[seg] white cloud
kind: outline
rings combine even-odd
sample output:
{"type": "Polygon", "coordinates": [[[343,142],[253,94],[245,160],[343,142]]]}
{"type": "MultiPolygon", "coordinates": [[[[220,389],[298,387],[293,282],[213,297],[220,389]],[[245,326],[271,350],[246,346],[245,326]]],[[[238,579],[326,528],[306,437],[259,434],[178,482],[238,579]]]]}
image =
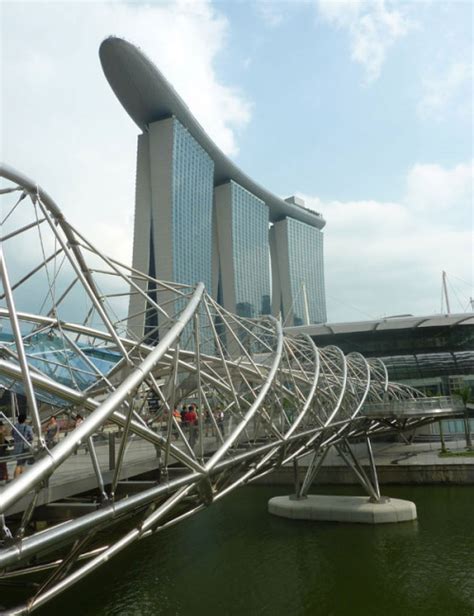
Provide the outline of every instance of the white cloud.
{"type": "Polygon", "coordinates": [[[241,93],[221,81],[216,73],[215,62],[227,42],[228,22],[208,1],[194,2],[176,0],[157,4],[69,2],[65,3],[19,2],[3,5],[2,60],[2,158],[36,180],[55,198],[67,217],[94,242],[123,260],[129,261],[133,226],[134,179],[137,128],[116,99],[103,75],[98,56],[99,43],[110,34],[122,36],[139,45],[166,75],[208,133],[227,154],[237,154],[237,132],[250,120],[251,106],[241,93]]]}
{"type": "MultiPolygon", "coordinates": [[[[402,313],[427,314],[440,311],[441,272],[445,270],[460,279],[474,283],[473,224],[473,163],[464,163],[448,169],[436,164],[416,164],[407,172],[405,196],[399,203],[371,201],[322,201],[316,197],[304,197],[308,206],[322,212],[327,222],[325,234],[325,265],[328,300],[328,320],[359,320],[363,314],[377,316],[402,313]]],[[[472,291],[467,287],[461,290],[460,298],[468,298],[472,291]]],[[[463,305],[452,301],[452,311],[463,311],[463,305]]]]}
{"type": "Polygon", "coordinates": [[[437,164],[415,164],[407,176],[407,190],[405,200],[413,209],[420,211],[422,215],[428,215],[432,212],[441,214],[445,216],[449,211],[449,219],[446,224],[457,222],[458,216],[452,214],[455,209],[457,213],[464,212],[470,202],[472,207],[472,191],[473,163],[461,163],[450,169],[446,169],[437,164]]]}
{"type": "Polygon", "coordinates": [[[283,14],[282,9],[283,3],[277,3],[273,0],[257,0],[256,5],[258,13],[264,22],[268,27],[273,28],[278,26],[282,23],[283,19],[283,14]]]}
{"type": "Polygon", "coordinates": [[[358,63],[364,67],[367,81],[372,82],[378,78],[389,50],[395,43],[407,33],[411,25],[407,17],[403,12],[399,3],[395,9],[392,4],[383,0],[317,0],[318,13],[323,20],[337,27],[348,31],[350,39],[352,60],[358,63]]]}
{"type": "Polygon", "coordinates": [[[471,87],[472,75],[472,63],[456,61],[439,73],[435,75],[433,70],[426,76],[422,79],[422,91],[421,98],[418,105],[418,112],[421,117],[425,119],[429,119],[442,120],[448,111],[459,111],[462,113],[464,108],[468,107],[468,113],[472,115],[472,91],[471,87]]]}

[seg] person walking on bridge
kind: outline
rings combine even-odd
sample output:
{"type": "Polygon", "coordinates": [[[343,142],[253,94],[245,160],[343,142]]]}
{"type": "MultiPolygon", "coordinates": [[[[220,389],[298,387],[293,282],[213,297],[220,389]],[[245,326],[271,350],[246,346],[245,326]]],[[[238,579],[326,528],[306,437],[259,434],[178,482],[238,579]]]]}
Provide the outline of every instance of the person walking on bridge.
{"type": "Polygon", "coordinates": [[[31,427],[25,423],[26,421],[26,415],[21,413],[18,417],[18,421],[14,426],[12,432],[14,443],[14,453],[16,457],[16,466],[14,472],[14,479],[24,472],[24,468],[26,463],[27,455],[31,450],[30,445],[33,441],[33,431],[31,427]]]}
{"type": "Polygon", "coordinates": [[[181,414],[176,405],[175,406],[173,410],[173,433],[175,440],[179,440],[179,431],[178,426],[181,426],[182,422],[182,418],[181,414]]]}
{"type": "Polygon", "coordinates": [[[54,447],[57,443],[58,436],[59,430],[59,426],[57,422],[56,417],[52,415],[47,425],[46,430],[46,436],[45,438],[47,447],[50,449],[54,447]]]}
{"type": "Polygon", "coordinates": [[[185,423],[188,428],[189,440],[189,444],[192,449],[196,441],[197,419],[197,414],[195,409],[195,405],[188,405],[188,409],[185,415],[185,423]]]}
{"type": "Polygon", "coordinates": [[[6,461],[1,460],[8,455],[7,452],[6,431],[4,426],[3,421],[0,421],[0,481],[3,480],[8,482],[9,478],[8,473],[8,467],[6,461]]]}
{"type": "Polygon", "coordinates": [[[216,411],[215,416],[217,424],[218,427],[223,437],[225,434],[224,413],[222,409],[218,408],[216,411]]]}

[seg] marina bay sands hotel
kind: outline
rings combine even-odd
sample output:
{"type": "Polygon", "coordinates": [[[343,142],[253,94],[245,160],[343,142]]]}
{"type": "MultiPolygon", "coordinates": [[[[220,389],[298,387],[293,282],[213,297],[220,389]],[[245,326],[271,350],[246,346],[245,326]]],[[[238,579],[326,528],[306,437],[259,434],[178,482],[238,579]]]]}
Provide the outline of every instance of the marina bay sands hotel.
{"type": "MultiPolygon", "coordinates": [[[[136,47],[123,39],[110,37],[101,44],[100,57],[105,75],[118,99],[142,132],[138,137],[136,191],[133,251],[133,266],[153,277],[185,284],[203,283],[216,300],[227,309],[242,316],[255,317],[264,314],[281,314],[286,326],[326,322],[322,229],[326,223],[320,214],[304,207],[304,203],[296,197],[282,199],[260,186],[246,175],[218,149],[193,116],[183,101],[151,61],[136,47]]],[[[129,309],[129,327],[138,334],[144,333],[148,325],[142,298],[132,294],[129,309]]]]}

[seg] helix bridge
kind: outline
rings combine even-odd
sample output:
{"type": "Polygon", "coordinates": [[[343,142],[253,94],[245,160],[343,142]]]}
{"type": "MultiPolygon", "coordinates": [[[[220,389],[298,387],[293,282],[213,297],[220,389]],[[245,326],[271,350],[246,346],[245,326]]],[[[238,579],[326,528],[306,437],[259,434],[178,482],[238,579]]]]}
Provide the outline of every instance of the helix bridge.
{"type": "Polygon", "coordinates": [[[25,586],[29,594],[5,610],[5,614],[29,614],[82,579],[130,545],[189,518],[237,488],[254,481],[280,467],[310,456],[305,477],[298,489],[304,495],[330,446],[336,447],[375,500],[381,495],[376,481],[371,481],[352,453],[351,443],[386,434],[407,431],[453,409],[447,402],[444,409],[410,387],[389,382],[384,364],[355,352],[344,355],[336,346],[318,348],[309,336],[285,334],[280,320],[267,315],[250,320],[224,310],[199,283],[193,286],[158,280],[104,254],[67,220],[57,204],[42,188],[11,167],[2,166],[0,342],[0,418],[9,429],[14,428],[17,399],[25,400],[34,440],[26,443],[28,460],[24,473],[0,488],[0,579],[3,584],[33,576],[36,583],[25,586]],[[76,497],[77,514],[39,526],[38,511],[53,499],[52,488],[62,477],[71,477],[77,463],[86,464],[95,487],[76,497]],[[52,448],[44,438],[44,425],[52,415],[71,419],[64,436],[52,448]],[[153,470],[152,480],[130,482],[130,463],[140,450],[153,470]],[[195,403],[198,417],[194,425],[184,425],[173,409],[195,403]],[[135,317],[146,324],[140,335],[132,325],[135,317]],[[104,464],[104,442],[110,445],[104,464]],[[139,310],[129,315],[131,304],[139,310]]]}

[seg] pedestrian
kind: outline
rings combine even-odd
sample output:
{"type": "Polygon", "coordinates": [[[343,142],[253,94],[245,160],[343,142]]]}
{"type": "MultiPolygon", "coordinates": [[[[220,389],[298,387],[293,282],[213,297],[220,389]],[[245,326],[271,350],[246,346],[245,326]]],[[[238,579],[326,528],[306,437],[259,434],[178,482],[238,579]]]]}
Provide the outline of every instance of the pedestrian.
{"type": "Polygon", "coordinates": [[[45,437],[47,448],[52,449],[56,445],[58,440],[59,426],[56,419],[56,416],[52,415],[47,425],[46,430],[46,439],[45,437]]]}
{"type": "Polygon", "coordinates": [[[224,419],[224,412],[219,407],[216,412],[216,419],[217,425],[223,436],[225,432],[224,419]]]}
{"type": "Polygon", "coordinates": [[[187,408],[185,404],[183,404],[180,414],[181,414],[181,420],[183,426],[186,422],[185,417],[187,412],[187,408]]]}
{"type": "Polygon", "coordinates": [[[182,419],[181,414],[177,407],[178,406],[175,406],[173,412],[173,433],[176,441],[179,437],[179,433],[178,426],[180,426],[182,422],[182,419]]]}
{"type": "MultiPolygon", "coordinates": [[[[83,422],[84,420],[81,414],[78,413],[76,416],[75,421],[75,428],[79,427],[83,422]]],[[[75,447],[74,454],[75,455],[77,455],[79,445],[75,447]]],[[[84,453],[87,454],[88,450],[86,444],[85,448],[84,453]]]]}
{"type": "Polygon", "coordinates": [[[7,452],[6,430],[2,420],[0,420],[0,481],[2,480],[8,482],[9,480],[8,471],[8,467],[6,462],[1,459],[4,458],[8,455],[7,452]]]}
{"type": "Polygon", "coordinates": [[[27,455],[31,450],[30,445],[33,441],[33,432],[31,426],[25,423],[26,421],[26,415],[22,413],[23,414],[19,414],[17,423],[14,426],[12,432],[14,443],[14,454],[16,457],[16,466],[14,472],[14,479],[24,472],[24,468],[27,461],[27,455]]]}
{"type": "Polygon", "coordinates": [[[205,432],[205,436],[207,437],[209,436],[209,432],[212,431],[211,424],[211,417],[210,413],[208,409],[206,409],[204,413],[205,432]]]}
{"type": "Polygon", "coordinates": [[[185,415],[185,423],[188,428],[189,440],[189,444],[192,449],[196,441],[197,414],[195,410],[195,405],[189,405],[187,411],[185,415]]]}

